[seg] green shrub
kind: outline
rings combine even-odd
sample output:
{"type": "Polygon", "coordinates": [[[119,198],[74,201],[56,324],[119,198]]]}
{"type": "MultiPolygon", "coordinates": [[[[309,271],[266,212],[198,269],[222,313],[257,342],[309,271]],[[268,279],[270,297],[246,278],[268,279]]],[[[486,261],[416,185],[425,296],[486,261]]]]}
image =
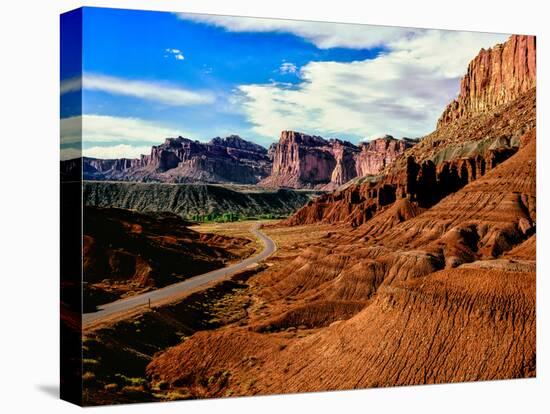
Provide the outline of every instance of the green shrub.
{"type": "Polygon", "coordinates": [[[145,387],[149,384],[145,378],[137,377],[128,377],[122,374],[115,374],[115,376],[119,382],[120,383],[131,386],[140,387],[145,387]]]}

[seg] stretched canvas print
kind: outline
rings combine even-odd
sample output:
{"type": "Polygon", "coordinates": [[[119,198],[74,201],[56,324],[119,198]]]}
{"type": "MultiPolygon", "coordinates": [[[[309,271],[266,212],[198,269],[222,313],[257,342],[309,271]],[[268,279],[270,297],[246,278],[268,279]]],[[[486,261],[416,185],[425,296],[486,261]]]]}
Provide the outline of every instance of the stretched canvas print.
{"type": "Polygon", "coordinates": [[[536,253],[536,46],[535,36],[83,7],[61,15],[61,398],[82,405],[93,405],[306,392],[535,377],[536,373],[535,267],[536,253]]]}

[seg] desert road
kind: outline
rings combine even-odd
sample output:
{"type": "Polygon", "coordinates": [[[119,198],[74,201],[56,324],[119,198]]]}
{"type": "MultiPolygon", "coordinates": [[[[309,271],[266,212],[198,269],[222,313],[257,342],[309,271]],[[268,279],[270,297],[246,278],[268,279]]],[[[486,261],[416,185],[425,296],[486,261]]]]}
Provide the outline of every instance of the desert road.
{"type": "Polygon", "coordinates": [[[149,304],[149,299],[152,306],[156,302],[171,298],[176,298],[188,292],[188,291],[243,270],[250,266],[263,260],[275,252],[277,248],[275,242],[267,236],[259,229],[260,225],[257,224],[251,228],[251,232],[261,241],[264,247],[261,252],[242,261],[213,271],[192,277],[184,281],[172,284],[159,289],[122,299],[103,305],[99,305],[97,311],[83,314],[82,319],[83,325],[102,321],[102,319],[115,316],[117,314],[126,312],[134,308],[149,304]]]}

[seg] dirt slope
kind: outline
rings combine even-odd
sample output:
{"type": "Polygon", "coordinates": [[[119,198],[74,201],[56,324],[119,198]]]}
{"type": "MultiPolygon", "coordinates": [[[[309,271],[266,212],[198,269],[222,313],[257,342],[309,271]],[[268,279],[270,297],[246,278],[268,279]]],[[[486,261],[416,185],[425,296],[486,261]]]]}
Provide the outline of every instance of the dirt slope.
{"type": "MultiPolygon", "coordinates": [[[[514,90],[512,78],[501,70],[532,63],[529,54],[501,52],[510,46],[497,46],[474,62],[492,61],[490,73],[498,74],[502,82],[477,82],[478,72],[483,74],[487,66],[474,64],[468,72],[474,92],[465,87],[462,106],[484,109],[469,113],[452,104],[439,128],[399,158],[379,176],[362,179],[308,203],[289,220],[265,230],[278,243],[278,252],[266,262],[266,269],[251,277],[240,294],[247,297],[242,317],[215,328],[196,333],[152,356],[145,370],[148,387],[194,398],[237,395],[265,394],[530,377],[536,376],[536,162],[535,91],[530,84],[514,90]],[[497,59],[500,55],[513,58],[513,65],[497,59]],[[515,93],[498,98],[499,89],[515,93]]],[[[512,36],[510,44],[535,45],[512,36]]]]}
{"type": "Polygon", "coordinates": [[[92,310],[96,305],[112,301],[123,295],[160,287],[224,266],[224,263],[245,257],[255,252],[250,239],[200,233],[190,230],[187,223],[178,216],[170,213],[143,214],[132,211],[112,208],[105,209],[101,208],[86,207],[84,214],[83,267],[85,310],[92,310]]]}
{"type": "Polygon", "coordinates": [[[264,302],[262,313],[250,316],[246,327],[231,327],[194,336],[153,359],[146,370],[152,382],[163,381],[175,389],[191,390],[197,396],[217,396],[310,391],[527,377],[534,376],[536,363],[534,246],[535,242],[535,130],[521,137],[521,147],[517,153],[481,177],[427,209],[417,209],[403,202],[385,210],[364,225],[354,229],[334,227],[334,232],[320,238],[312,245],[305,239],[291,247],[295,258],[277,263],[253,279],[256,300],[264,302]],[[224,374],[223,386],[217,381],[215,387],[196,379],[224,374]],[[233,350],[242,349],[243,358],[235,360],[233,350]]]}

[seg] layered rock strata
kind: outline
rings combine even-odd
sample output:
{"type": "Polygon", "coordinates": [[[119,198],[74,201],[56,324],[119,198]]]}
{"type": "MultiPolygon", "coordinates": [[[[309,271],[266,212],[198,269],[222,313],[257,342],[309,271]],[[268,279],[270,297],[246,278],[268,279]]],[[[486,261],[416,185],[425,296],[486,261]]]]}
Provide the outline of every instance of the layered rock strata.
{"type": "Polygon", "coordinates": [[[266,149],[261,146],[245,140],[235,135],[224,138],[214,138],[208,144],[180,137],[176,138],[167,138],[163,144],[152,147],[150,154],[142,156],[138,159],[104,159],[83,158],[83,178],[90,180],[153,181],[158,182],[179,182],[232,183],[253,184],[270,174],[271,164],[266,149]]]}
{"type": "Polygon", "coordinates": [[[270,148],[273,165],[271,175],[260,182],[260,185],[302,188],[319,188],[327,190],[332,190],[357,177],[378,174],[408,148],[412,147],[418,141],[406,138],[398,140],[388,135],[357,146],[349,142],[336,139],[327,140],[323,138],[293,131],[282,131],[279,142],[270,148]]]}
{"type": "Polygon", "coordinates": [[[468,117],[487,112],[498,106],[511,102],[535,86],[536,80],[536,36],[515,35],[503,44],[499,44],[487,50],[483,49],[478,54],[470,63],[466,74],[461,81],[459,97],[449,104],[438,121],[438,128],[463,117],[468,117]]]}
{"type": "Polygon", "coordinates": [[[400,154],[381,176],[351,181],[346,187],[310,202],[286,222],[293,225],[321,222],[347,222],[357,227],[397,200],[407,199],[422,208],[429,208],[443,198],[482,176],[517,152],[521,145],[521,138],[534,132],[536,124],[536,102],[534,58],[534,38],[527,36],[512,36],[505,44],[496,46],[489,51],[483,50],[472,62],[462,82],[462,91],[457,104],[453,104],[445,110],[436,130],[404,153],[400,154]],[[462,108],[457,112],[448,112],[453,105],[462,108]],[[484,74],[484,81],[479,81],[480,73],[484,74]]]}

